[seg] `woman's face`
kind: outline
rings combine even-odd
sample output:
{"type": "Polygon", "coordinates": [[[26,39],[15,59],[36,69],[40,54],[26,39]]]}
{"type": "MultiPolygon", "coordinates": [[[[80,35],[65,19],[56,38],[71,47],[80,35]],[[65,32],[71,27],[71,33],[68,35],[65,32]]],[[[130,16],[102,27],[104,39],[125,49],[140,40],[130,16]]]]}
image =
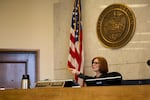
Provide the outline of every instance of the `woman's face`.
{"type": "Polygon", "coordinates": [[[95,59],[92,63],[92,68],[94,72],[95,72],[99,71],[100,67],[100,63],[98,59],[95,59]]]}

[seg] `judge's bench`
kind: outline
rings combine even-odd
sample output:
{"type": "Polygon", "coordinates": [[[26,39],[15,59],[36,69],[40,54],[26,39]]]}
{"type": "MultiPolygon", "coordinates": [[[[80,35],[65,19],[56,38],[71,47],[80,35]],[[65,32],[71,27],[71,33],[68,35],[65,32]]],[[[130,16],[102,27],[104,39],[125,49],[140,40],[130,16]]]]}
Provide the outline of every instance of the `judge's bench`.
{"type": "Polygon", "coordinates": [[[1,90],[0,93],[0,100],[150,100],[150,85],[146,84],[147,85],[125,85],[107,86],[99,86],[81,87],[66,87],[62,88],[58,87],[44,88],[46,87],[41,88],[25,89],[11,89],[1,90]]]}
{"type": "Polygon", "coordinates": [[[121,80],[121,84],[120,81],[120,77],[116,76],[118,77],[110,77],[97,79],[93,79],[87,80],[87,83],[91,83],[90,84],[83,87],[78,86],[73,80],[65,80],[47,81],[38,81],[35,88],[27,89],[1,89],[0,92],[0,100],[150,100],[150,79],[134,80],[121,80]],[[119,83],[118,85],[118,81],[119,79],[119,83]]]}

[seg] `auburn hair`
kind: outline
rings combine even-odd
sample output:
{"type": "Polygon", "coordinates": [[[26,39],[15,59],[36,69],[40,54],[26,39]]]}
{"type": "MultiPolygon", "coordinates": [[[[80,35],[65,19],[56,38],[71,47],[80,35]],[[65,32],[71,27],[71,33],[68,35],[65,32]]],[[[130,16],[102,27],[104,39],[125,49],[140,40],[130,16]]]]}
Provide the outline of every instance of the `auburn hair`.
{"type": "Polygon", "coordinates": [[[108,71],[108,67],[107,60],[103,57],[94,57],[92,60],[92,64],[96,58],[97,60],[98,58],[99,64],[100,62],[99,71],[102,73],[107,73],[108,71]]]}

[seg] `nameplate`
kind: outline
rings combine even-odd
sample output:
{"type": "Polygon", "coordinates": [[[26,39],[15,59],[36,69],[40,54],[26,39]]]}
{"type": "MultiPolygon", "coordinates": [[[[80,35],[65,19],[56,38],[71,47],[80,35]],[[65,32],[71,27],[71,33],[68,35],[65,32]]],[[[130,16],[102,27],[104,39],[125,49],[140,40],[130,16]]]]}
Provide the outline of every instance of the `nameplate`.
{"type": "Polygon", "coordinates": [[[39,81],[36,83],[36,87],[64,87],[65,83],[65,82],[72,81],[74,81],[72,79],[69,79],[65,80],[58,80],[44,81],[39,81]]]}

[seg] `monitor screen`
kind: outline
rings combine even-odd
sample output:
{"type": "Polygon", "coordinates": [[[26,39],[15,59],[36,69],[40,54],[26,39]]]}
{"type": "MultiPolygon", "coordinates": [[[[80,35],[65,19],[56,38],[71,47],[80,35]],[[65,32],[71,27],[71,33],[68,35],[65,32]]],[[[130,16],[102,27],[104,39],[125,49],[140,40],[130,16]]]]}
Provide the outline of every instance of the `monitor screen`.
{"type": "Polygon", "coordinates": [[[116,85],[120,85],[121,83],[122,77],[120,76],[116,76],[114,77],[110,77],[102,78],[90,79],[86,79],[85,82],[87,86],[103,86],[116,85]]]}

